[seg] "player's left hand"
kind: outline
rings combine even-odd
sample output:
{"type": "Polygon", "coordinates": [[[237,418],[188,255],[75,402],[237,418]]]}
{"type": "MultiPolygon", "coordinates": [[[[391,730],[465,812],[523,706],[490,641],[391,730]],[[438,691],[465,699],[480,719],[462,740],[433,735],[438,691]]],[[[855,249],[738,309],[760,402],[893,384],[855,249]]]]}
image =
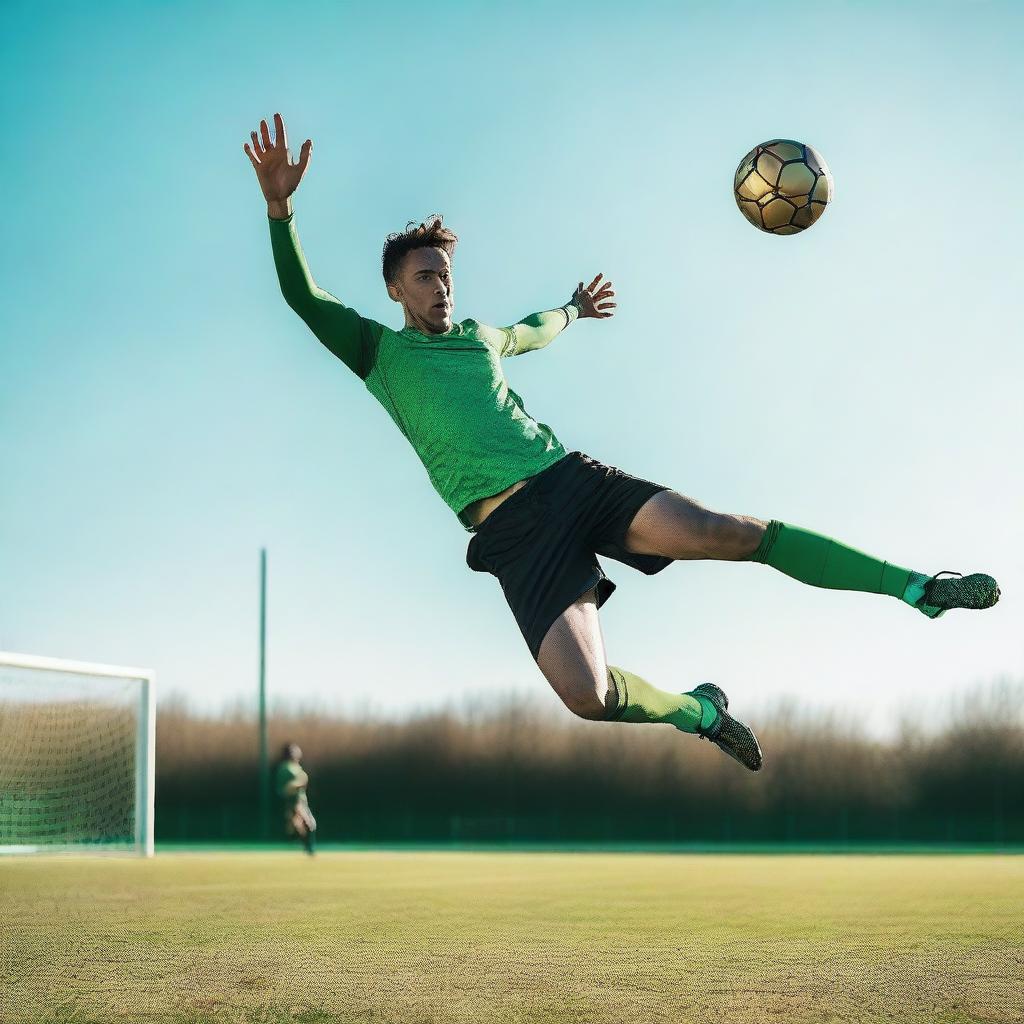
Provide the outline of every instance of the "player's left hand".
{"type": "Polygon", "coordinates": [[[615,294],[612,288],[612,283],[609,279],[601,283],[603,274],[599,273],[586,288],[581,280],[572,298],[580,308],[579,317],[607,318],[614,315],[613,311],[617,304],[609,301],[615,294]]]}

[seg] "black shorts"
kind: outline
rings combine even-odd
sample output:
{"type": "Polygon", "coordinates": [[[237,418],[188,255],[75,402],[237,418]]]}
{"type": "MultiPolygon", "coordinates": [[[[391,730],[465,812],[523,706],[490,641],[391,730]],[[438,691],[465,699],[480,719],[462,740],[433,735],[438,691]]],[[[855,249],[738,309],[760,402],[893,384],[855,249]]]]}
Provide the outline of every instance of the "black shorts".
{"type": "Polygon", "coordinates": [[[596,556],[605,555],[652,576],[674,561],[667,557],[629,553],[623,547],[625,535],[637,511],[653,495],[669,487],[638,478],[574,450],[535,476],[498,506],[478,527],[467,548],[466,563],[473,571],[488,572],[497,578],[535,661],[542,641],[553,622],[582,595],[596,586],[596,607],[601,607],[617,586],[607,578],[596,556]]]}

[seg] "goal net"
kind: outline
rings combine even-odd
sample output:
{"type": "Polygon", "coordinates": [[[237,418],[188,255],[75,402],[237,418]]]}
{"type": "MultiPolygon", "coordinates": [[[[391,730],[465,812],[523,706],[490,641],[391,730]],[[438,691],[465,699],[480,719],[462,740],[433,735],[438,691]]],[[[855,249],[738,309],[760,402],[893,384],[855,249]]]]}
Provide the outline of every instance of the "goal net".
{"type": "Polygon", "coordinates": [[[60,850],[127,851],[149,856],[153,854],[153,829],[155,712],[153,673],[146,670],[97,665],[0,652],[0,853],[25,853],[60,850]]]}

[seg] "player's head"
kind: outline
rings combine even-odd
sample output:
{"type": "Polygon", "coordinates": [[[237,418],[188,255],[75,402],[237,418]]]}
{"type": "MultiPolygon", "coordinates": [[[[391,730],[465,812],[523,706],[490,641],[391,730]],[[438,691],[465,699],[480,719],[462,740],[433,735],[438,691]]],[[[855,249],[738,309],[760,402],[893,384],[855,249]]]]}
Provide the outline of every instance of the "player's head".
{"type": "Polygon", "coordinates": [[[382,269],[389,296],[395,301],[401,303],[406,314],[407,323],[426,333],[444,333],[451,328],[454,305],[454,286],[450,266],[458,236],[442,225],[442,215],[435,214],[419,225],[409,222],[405,231],[388,234],[382,254],[382,269]]]}
{"type": "Polygon", "coordinates": [[[289,760],[297,762],[301,761],[302,755],[301,749],[296,743],[289,742],[284,745],[281,756],[282,760],[289,760]]]}

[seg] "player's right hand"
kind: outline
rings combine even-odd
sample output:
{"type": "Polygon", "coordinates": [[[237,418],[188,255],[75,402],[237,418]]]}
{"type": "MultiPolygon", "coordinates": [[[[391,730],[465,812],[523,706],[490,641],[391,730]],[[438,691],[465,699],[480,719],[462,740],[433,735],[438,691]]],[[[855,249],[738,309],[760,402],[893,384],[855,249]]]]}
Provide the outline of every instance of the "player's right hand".
{"type": "Polygon", "coordinates": [[[265,198],[269,202],[285,200],[296,190],[308,166],[312,149],[312,141],[308,138],[302,145],[298,162],[293,164],[288,151],[287,136],[283,120],[279,113],[275,113],[275,141],[271,140],[269,128],[266,120],[260,121],[260,137],[255,131],[251,132],[252,144],[246,142],[243,148],[252,163],[265,198]]]}

